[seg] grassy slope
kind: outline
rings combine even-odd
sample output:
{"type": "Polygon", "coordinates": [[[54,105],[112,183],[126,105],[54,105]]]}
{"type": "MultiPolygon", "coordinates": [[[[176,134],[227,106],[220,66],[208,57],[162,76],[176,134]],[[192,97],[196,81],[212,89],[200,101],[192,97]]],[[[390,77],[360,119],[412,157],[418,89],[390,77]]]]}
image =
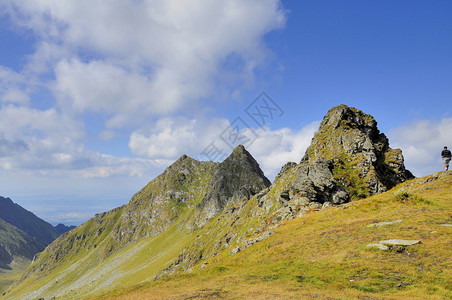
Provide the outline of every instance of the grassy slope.
{"type": "Polygon", "coordinates": [[[452,172],[442,172],[427,177],[415,179],[400,185],[386,193],[355,202],[349,207],[333,207],[322,211],[312,212],[303,217],[290,221],[275,229],[276,233],[265,240],[237,254],[228,256],[230,249],[226,249],[216,257],[209,259],[207,267],[195,266],[192,272],[169,276],[159,281],[144,283],[104,294],[100,298],[135,299],[178,299],[211,297],[272,299],[276,298],[295,299],[305,298],[362,299],[452,299],[452,267],[451,260],[452,228],[440,224],[452,224],[452,172]],[[409,247],[405,252],[381,251],[366,247],[367,244],[394,238],[422,240],[422,244],[409,247]],[[368,228],[369,224],[402,219],[402,222],[385,226],[368,228]]]}
{"type": "Polygon", "coordinates": [[[5,251],[7,250],[12,256],[8,255],[5,257],[0,257],[0,293],[2,293],[14,282],[19,279],[21,274],[28,266],[30,264],[34,254],[42,250],[45,247],[35,239],[19,229],[1,219],[0,220],[0,244],[1,250],[5,251]]]}
{"type": "Polygon", "coordinates": [[[14,259],[14,260],[10,265],[9,263],[10,270],[0,269],[0,293],[2,293],[7,290],[9,286],[19,279],[21,275],[29,265],[31,262],[30,260],[26,258],[19,257],[14,259]]]}

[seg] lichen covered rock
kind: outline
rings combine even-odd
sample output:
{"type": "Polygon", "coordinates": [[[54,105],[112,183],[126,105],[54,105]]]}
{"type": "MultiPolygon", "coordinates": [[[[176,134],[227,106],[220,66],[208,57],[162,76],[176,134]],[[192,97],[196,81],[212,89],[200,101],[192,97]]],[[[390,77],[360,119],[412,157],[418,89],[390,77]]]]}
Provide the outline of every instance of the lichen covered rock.
{"type": "Polygon", "coordinates": [[[316,133],[302,160],[310,165],[320,157],[331,161],[333,175],[338,185],[342,187],[349,193],[351,198],[361,198],[385,191],[406,180],[414,178],[410,171],[405,169],[403,156],[400,149],[393,149],[389,147],[389,140],[377,127],[377,123],[373,117],[357,109],[344,105],[340,105],[329,110],[320,125],[319,129],[316,133]]]}
{"type": "MultiPolygon", "coordinates": [[[[406,180],[415,178],[404,166],[404,161],[401,150],[390,148],[388,139],[377,127],[377,123],[373,117],[357,109],[343,105],[329,109],[313,138],[311,143],[299,164],[289,163],[282,167],[270,190],[277,190],[281,207],[275,215],[274,220],[284,220],[299,216],[311,209],[321,209],[324,203],[339,205],[354,199],[360,199],[374,194],[383,192],[406,180]]],[[[268,203],[273,194],[273,192],[261,197],[260,204],[268,203]]]]}

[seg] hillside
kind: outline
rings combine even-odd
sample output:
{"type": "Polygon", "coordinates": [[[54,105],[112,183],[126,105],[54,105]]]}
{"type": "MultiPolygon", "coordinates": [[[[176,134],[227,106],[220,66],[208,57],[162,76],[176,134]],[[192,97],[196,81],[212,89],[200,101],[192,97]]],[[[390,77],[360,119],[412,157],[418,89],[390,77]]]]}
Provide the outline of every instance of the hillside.
{"type": "Polygon", "coordinates": [[[30,264],[32,259],[35,254],[42,251],[46,245],[42,244],[35,239],[24,232],[1,219],[0,220],[0,292],[5,291],[7,287],[20,278],[20,275],[26,268],[30,264]]]}
{"type": "Polygon", "coordinates": [[[19,205],[13,202],[11,199],[7,198],[0,197],[0,218],[6,222],[12,225],[33,237],[39,242],[44,245],[48,245],[57,238],[59,234],[54,227],[50,224],[39,218],[35,215],[29,211],[23,208],[19,205]]]}
{"type": "Polygon", "coordinates": [[[189,299],[212,298],[242,299],[246,298],[269,299],[452,299],[452,293],[452,193],[452,171],[438,173],[401,184],[387,192],[345,205],[311,211],[303,217],[286,222],[273,230],[274,234],[244,251],[231,255],[228,248],[217,256],[196,265],[187,272],[169,276],[157,282],[147,282],[124,289],[116,290],[95,298],[128,299],[189,299]],[[407,247],[398,247],[385,251],[366,245],[389,239],[420,240],[420,244],[407,247]]]}
{"type": "MultiPolygon", "coordinates": [[[[81,298],[132,286],[140,283],[158,281],[174,274],[186,274],[211,261],[225,256],[242,257],[241,252],[252,251],[263,241],[274,238],[275,228],[294,218],[298,219],[314,210],[326,209],[331,206],[343,207],[348,203],[374,194],[383,192],[413,177],[404,167],[401,150],[389,148],[388,139],[378,129],[374,118],[356,109],[342,105],[332,109],[327,113],[303,159],[298,163],[287,163],[271,185],[252,156],[243,146],[238,146],[222,163],[200,162],[184,155],[160,175],[132,197],[128,204],[105,213],[100,214],[72,231],[63,235],[45,249],[24,274],[21,279],[6,295],[6,299],[33,299],[41,297],[81,298]]],[[[347,220],[337,221],[336,228],[347,220]]]]}
{"type": "MultiPolygon", "coordinates": [[[[99,290],[109,290],[113,286],[136,283],[136,274],[147,280],[155,278],[183,252],[202,231],[210,226],[209,221],[220,212],[239,204],[270,184],[261,171],[257,163],[243,147],[239,145],[223,163],[200,162],[184,155],[174,163],[163,173],[132,197],[129,204],[99,215],[68,233],[64,234],[47,248],[30,267],[24,275],[18,288],[12,290],[10,298],[33,299],[35,294],[52,295],[61,293],[65,297],[77,297],[78,293],[91,293],[94,286],[99,290]]],[[[192,257],[196,262],[203,257],[199,253],[192,257]]]]}
{"type": "MultiPolygon", "coordinates": [[[[20,278],[20,273],[22,273],[31,262],[34,256],[38,253],[44,250],[46,246],[56,239],[60,234],[56,228],[20,206],[8,198],[0,197],[0,292],[3,292],[7,287],[20,278]]],[[[67,230],[72,229],[61,224],[60,230],[67,230]]]]}

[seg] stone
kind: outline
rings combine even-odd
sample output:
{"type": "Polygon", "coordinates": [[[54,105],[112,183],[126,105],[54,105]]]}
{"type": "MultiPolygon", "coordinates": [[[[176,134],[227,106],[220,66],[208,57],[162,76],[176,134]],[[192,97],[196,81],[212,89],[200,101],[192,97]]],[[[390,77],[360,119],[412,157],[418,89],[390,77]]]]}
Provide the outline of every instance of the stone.
{"type": "Polygon", "coordinates": [[[344,190],[337,190],[333,195],[332,202],[335,204],[340,204],[345,203],[349,201],[349,194],[344,190]]]}
{"type": "Polygon", "coordinates": [[[341,187],[337,183],[332,172],[333,165],[331,161],[320,157],[309,164],[306,162],[301,162],[296,173],[296,178],[291,186],[292,194],[296,194],[307,198],[312,202],[317,202],[322,204],[326,202],[332,202],[335,204],[341,204],[349,201],[348,193],[341,187]]]}
{"type": "Polygon", "coordinates": [[[202,265],[200,267],[200,269],[205,269],[207,267],[208,263],[206,262],[202,263],[202,265]]]}
{"type": "Polygon", "coordinates": [[[237,201],[243,198],[249,199],[254,195],[271,185],[271,183],[265,176],[258,163],[241,144],[233,150],[232,154],[221,163],[217,167],[213,174],[211,182],[204,198],[198,206],[198,209],[206,212],[206,219],[209,219],[221,212],[228,202],[237,201]]]}
{"type": "Polygon", "coordinates": [[[395,239],[392,239],[388,240],[383,240],[378,243],[388,246],[410,246],[418,244],[422,243],[421,242],[420,240],[411,240],[395,239]]]}
{"type": "Polygon", "coordinates": [[[355,108],[344,105],[340,105],[329,110],[322,121],[319,128],[315,135],[302,160],[311,164],[320,157],[331,161],[333,165],[330,169],[340,185],[344,187],[353,197],[364,197],[383,192],[406,180],[414,178],[411,172],[405,169],[403,156],[400,149],[393,149],[389,147],[389,140],[377,127],[377,123],[373,117],[355,108]],[[352,189],[356,189],[357,185],[361,187],[361,193],[352,192],[352,189]],[[349,184],[353,182],[353,187],[349,184]]]}
{"type": "MultiPolygon", "coordinates": [[[[279,220],[287,220],[304,214],[307,208],[320,209],[324,203],[338,206],[350,202],[350,200],[363,198],[386,191],[398,184],[414,177],[411,172],[405,169],[403,156],[401,150],[389,148],[389,139],[377,129],[377,123],[373,117],[355,108],[344,105],[340,105],[329,110],[322,121],[319,128],[305,154],[298,165],[291,162],[284,165],[275,180],[275,185],[282,187],[278,191],[279,208],[276,214],[279,220]],[[300,203],[294,203],[298,199],[305,199],[300,203]]],[[[259,200],[259,206],[263,207],[264,201],[259,200]]]]}
{"type": "Polygon", "coordinates": [[[317,202],[310,202],[309,204],[309,208],[316,210],[320,210],[321,209],[323,205],[321,203],[317,202]]]}
{"type": "Polygon", "coordinates": [[[280,195],[280,197],[286,200],[290,200],[289,193],[289,191],[283,191],[280,195]]]}
{"type": "Polygon", "coordinates": [[[368,228],[374,227],[378,227],[385,226],[398,223],[402,222],[402,220],[394,220],[396,221],[385,222],[381,222],[367,225],[366,227],[370,227],[368,228]]]}
{"type": "Polygon", "coordinates": [[[377,248],[384,251],[389,250],[389,247],[385,245],[381,244],[368,244],[367,247],[372,247],[377,248]]]}
{"type": "Polygon", "coordinates": [[[404,252],[408,246],[417,245],[415,244],[419,244],[422,242],[419,240],[411,240],[395,239],[392,239],[388,240],[383,240],[376,244],[368,244],[367,247],[372,247],[377,248],[384,251],[390,250],[394,250],[397,252],[404,252]]]}
{"type": "Polygon", "coordinates": [[[331,206],[331,202],[326,202],[324,203],[323,204],[321,210],[322,208],[322,210],[327,208],[331,206]]]}
{"type": "MultiPolygon", "coordinates": [[[[275,233],[271,231],[266,231],[256,237],[243,241],[241,246],[238,246],[229,252],[229,255],[233,255],[248,248],[252,246],[256,243],[260,242],[264,240],[273,234],[275,233]]],[[[275,229],[277,226],[276,224],[275,229]]]]}
{"type": "Polygon", "coordinates": [[[416,244],[421,244],[421,241],[417,240],[405,240],[397,239],[394,239],[390,240],[385,240],[378,242],[381,244],[389,247],[389,249],[393,249],[397,251],[398,252],[403,252],[409,246],[418,245],[416,244]]]}

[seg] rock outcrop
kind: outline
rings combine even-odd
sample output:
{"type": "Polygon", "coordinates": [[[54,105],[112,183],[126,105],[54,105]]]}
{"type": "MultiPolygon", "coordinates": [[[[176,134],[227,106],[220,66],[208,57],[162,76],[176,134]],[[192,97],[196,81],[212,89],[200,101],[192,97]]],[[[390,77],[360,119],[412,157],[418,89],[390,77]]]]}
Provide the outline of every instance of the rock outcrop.
{"type": "Polygon", "coordinates": [[[239,200],[243,198],[249,199],[263,189],[271,185],[271,183],[265,176],[258,163],[241,144],[235,148],[230,156],[220,163],[214,172],[207,193],[198,207],[200,210],[204,210],[208,219],[219,213],[225,206],[227,202],[239,200]]]}
{"type": "Polygon", "coordinates": [[[385,191],[406,180],[414,178],[411,172],[405,169],[403,156],[401,150],[389,148],[389,139],[377,129],[377,123],[373,117],[357,109],[344,105],[340,105],[329,110],[322,122],[303,158],[302,163],[310,164],[318,158],[329,159],[332,165],[331,170],[338,184],[346,190],[352,198],[361,198],[385,191]]]}
{"type": "MultiPolygon", "coordinates": [[[[404,161],[401,150],[390,148],[388,138],[378,130],[377,123],[373,117],[357,109],[344,105],[340,105],[329,110],[322,121],[318,130],[315,134],[310,145],[299,164],[289,163],[283,166],[270,190],[274,190],[279,197],[281,207],[275,215],[276,220],[290,219],[301,215],[310,209],[318,209],[334,204],[339,205],[354,199],[364,198],[373,194],[383,192],[406,180],[415,178],[404,166],[404,161]]],[[[269,196],[265,195],[260,200],[260,205],[269,206],[274,193],[269,192],[269,196]]]]}

